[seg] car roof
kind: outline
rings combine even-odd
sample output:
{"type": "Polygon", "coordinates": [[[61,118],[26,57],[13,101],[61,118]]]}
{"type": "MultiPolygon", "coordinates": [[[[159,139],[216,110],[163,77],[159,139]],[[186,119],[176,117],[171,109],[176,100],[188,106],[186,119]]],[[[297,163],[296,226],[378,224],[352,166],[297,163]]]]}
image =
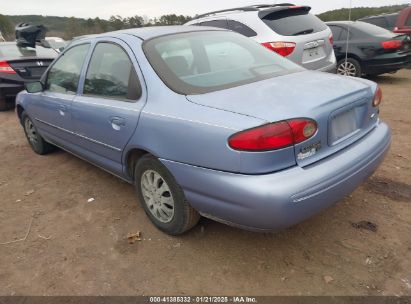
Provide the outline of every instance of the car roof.
{"type": "Polygon", "coordinates": [[[121,36],[122,34],[126,34],[135,36],[143,40],[146,40],[166,35],[170,35],[174,34],[191,32],[210,31],[227,31],[229,30],[212,27],[196,26],[185,26],[180,25],[176,26],[157,26],[137,28],[116,31],[104,33],[102,34],[81,36],[76,38],[80,39],[85,38],[95,38],[111,36],[121,36]]]}

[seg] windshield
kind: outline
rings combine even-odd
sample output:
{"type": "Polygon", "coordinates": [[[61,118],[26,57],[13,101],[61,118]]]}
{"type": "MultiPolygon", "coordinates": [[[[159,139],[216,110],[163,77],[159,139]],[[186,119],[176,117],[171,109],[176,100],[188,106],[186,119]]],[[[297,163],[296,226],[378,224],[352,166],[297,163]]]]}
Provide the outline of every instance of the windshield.
{"type": "Polygon", "coordinates": [[[41,46],[36,46],[36,48],[26,47],[19,47],[15,44],[3,44],[5,45],[0,44],[0,55],[1,57],[18,59],[22,57],[30,57],[49,58],[53,59],[58,55],[54,49],[50,48],[45,48],[41,46]]]}
{"type": "Polygon", "coordinates": [[[144,51],[150,63],[164,83],[174,91],[183,95],[200,94],[225,89],[282,75],[304,70],[299,66],[242,35],[226,31],[200,31],[187,33],[163,36],[146,41],[143,46],[144,51]]]}

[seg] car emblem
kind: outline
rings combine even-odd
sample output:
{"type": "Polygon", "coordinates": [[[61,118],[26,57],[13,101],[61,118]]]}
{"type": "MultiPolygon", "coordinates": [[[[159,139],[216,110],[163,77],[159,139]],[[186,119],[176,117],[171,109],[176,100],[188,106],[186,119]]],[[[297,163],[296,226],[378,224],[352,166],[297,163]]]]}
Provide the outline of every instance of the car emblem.
{"type": "Polygon", "coordinates": [[[40,66],[44,66],[44,63],[41,61],[37,61],[37,65],[40,66]]]}

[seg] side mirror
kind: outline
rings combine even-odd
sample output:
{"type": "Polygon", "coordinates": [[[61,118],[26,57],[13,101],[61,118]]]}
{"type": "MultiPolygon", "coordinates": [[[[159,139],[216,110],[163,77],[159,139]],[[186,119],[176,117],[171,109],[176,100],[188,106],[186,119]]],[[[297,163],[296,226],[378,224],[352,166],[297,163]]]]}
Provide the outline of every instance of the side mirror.
{"type": "Polygon", "coordinates": [[[25,85],[25,89],[26,89],[28,93],[38,93],[43,91],[44,89],[43,84],[39,81],[35,82],[27,83],[25,85]]]}

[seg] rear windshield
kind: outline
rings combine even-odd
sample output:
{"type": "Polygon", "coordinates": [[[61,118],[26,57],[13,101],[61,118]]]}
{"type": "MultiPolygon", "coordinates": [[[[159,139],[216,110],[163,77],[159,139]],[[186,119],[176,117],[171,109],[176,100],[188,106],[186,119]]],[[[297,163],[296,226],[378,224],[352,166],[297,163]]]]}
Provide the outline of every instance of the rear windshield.
{"type": "Polygon", "coordinates": [[[36,48],[26,47],[19,47],[15,44],[6,44],[4,45],[0,44],[0,56],[2,57],[13,58],[29,57],[50,58],[54,58],[58,55],[57,54],[55,50],[51,48],[45,48],[41,46],[36,46],[36,48]]]}
{"type": "Polygon", "coordinates": [[[200,31],[187,33],[163,36],[146,41],[143,46],[144,51],[146,56],[158,75],[169,88],[178,93],[186,95],[206,93],[229,88],[303,70],[299,66],[253,41],[239,34],[226,31],[200,31]]]}
{"type": "Polygon", "coordinates": [[[384,16],[378,17],[373,17],[361,19],[358,21],[360,21],[376,25],[377,26],[382,27],[386,29],[391,30],[394,28],[399,15],[399,13],[395,14],[387,15],[384,16]]]}
{"type": "Polygon", "coordinates": [[[268,26],[275,32],[281,35],[286,36],[293,36],[304,35],[323,31],[327,29],[327,26],[317,17],[311,14],[306,11],[300,10],[285,10],[272,13],[262,19],[263,22],[268,26]]]}
{"type": "Polygon", "coordinates": [[[357,30],[358,30],[363,33],[375,36],[392,36],[393,33],[390,31],[384,28],[369,23],[358,21],[354,23],[354,24],[357,30]]]}

